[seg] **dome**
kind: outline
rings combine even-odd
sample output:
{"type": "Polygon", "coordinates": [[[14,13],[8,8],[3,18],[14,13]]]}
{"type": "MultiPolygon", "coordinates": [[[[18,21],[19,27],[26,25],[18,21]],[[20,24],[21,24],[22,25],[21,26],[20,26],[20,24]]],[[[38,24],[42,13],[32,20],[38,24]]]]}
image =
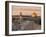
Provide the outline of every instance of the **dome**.
{"type": "Polygon", "coordinates": [[[35,12],[33,12],[32,15],[32,17],[37,17],[37,13],[35,12]]]}

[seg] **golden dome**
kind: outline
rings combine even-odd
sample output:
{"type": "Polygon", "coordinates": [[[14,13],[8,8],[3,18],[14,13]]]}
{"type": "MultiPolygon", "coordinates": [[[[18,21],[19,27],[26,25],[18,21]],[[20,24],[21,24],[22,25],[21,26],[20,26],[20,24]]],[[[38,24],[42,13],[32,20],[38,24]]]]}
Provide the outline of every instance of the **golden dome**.
{"type": "Polygon", "coordinates": [[[32,15],[32,17],[37,17],[37,13],[35,12],[33,12],[32,15]]]}

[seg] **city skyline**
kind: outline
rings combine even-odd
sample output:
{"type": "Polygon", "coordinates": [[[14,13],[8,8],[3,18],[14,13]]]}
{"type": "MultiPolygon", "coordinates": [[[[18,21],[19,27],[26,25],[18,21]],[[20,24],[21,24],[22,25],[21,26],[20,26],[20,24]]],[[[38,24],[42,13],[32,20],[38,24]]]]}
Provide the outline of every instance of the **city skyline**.
{"type": "Polygon", "coordinates": [[[29,6],[17,6],[13,5],[12,8],[12,15],[20,15],[20,12],[22,12],[22,15],[32,15],[33,11],[34,12],[38,15],[36,16],[41,16],[41,7],[37,7],[29,6]]]}

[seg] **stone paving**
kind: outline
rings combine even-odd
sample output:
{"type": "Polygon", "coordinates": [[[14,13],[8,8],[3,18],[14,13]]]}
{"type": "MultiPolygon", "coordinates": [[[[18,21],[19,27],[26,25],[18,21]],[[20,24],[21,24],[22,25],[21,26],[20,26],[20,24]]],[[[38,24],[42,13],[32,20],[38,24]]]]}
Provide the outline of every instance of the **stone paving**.
{"type": "Polygon", "coordinates": [[[15,24],[13,23],[12,28],[13,32],[15,30],[40,30],[41,29],[41,25],[37,24],[33,21],[23,21],[25,22],[21,22],[20,24],[15,24]]]}

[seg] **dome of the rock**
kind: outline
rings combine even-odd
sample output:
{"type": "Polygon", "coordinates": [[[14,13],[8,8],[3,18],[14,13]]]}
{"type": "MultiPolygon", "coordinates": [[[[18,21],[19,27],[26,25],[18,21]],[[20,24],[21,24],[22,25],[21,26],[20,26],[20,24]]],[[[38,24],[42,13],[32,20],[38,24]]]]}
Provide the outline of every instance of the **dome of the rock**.
{"type": "Polygon", "coordinates": [[[37,17],[37,13],[35,12],[33,12],[32,15],[32,17],[37,17]]]}

